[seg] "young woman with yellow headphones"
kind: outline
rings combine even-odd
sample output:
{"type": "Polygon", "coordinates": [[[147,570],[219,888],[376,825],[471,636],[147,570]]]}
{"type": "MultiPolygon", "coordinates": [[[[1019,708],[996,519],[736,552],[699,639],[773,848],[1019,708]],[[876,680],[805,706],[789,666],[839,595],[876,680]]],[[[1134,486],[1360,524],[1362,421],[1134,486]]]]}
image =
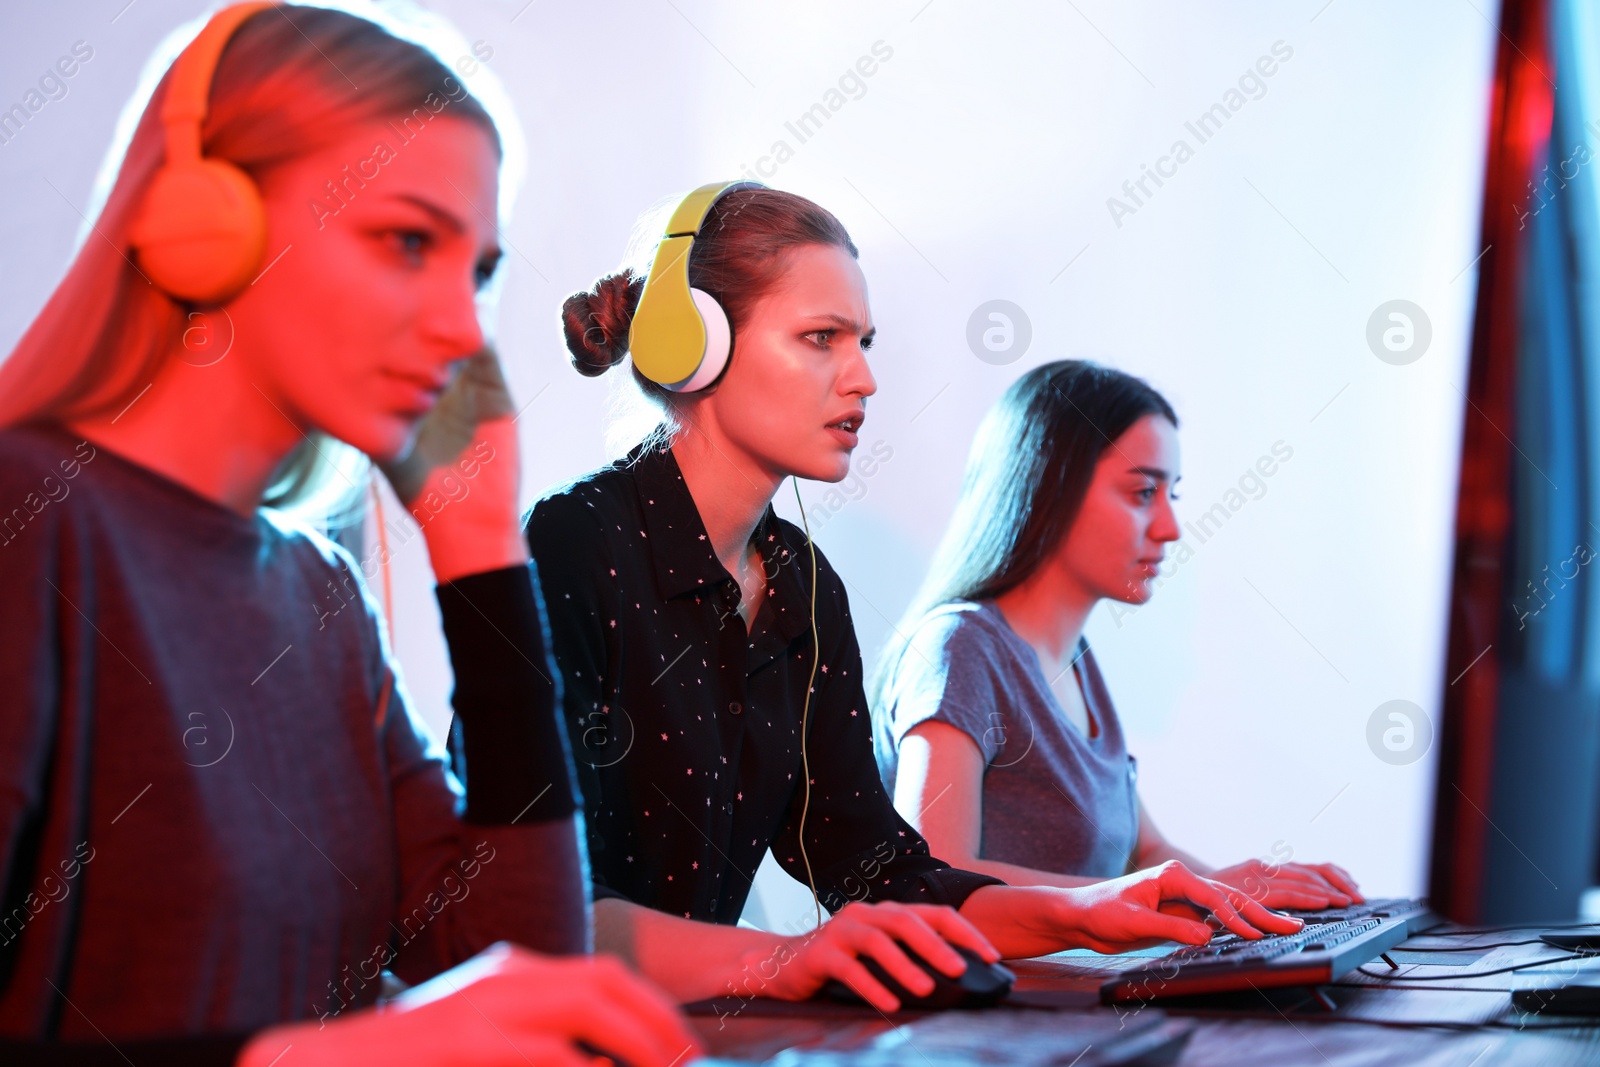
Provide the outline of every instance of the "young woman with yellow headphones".
{"type": "Polygon", "coordinates": [[[934,985],[903,949],[954,976],[966,965],[950,942],[991,961],[1086,946],[1109,952],[1155,938],[1203,943],[1211,933],[1189,904],[1208,910],[1243,936],[1292,931],[1300,924],[1175,864],[1078,889],[1016,887],[942,863],[894,809],[878,778],[857,643],[844,582],[797,527],[777,519],[770,503],[786,478],[843,479],[876,383],[865,355],[876,335],[855,247],[838,219],[805,198],[745,183],[709,185],[690,194],[626,269],[565,302],[564,333],[576,368],[597,375],[631,354],[636,381],[665,408],[662,426],[624,459],[583,477],[536,503],[526,527],[545,588],[588,831],[598,947],[616,951],[681,1000],[728,994],[805,998],[836,977],[885,1012],[900,1003],[861,961],[869,957],[915,995],[934,985]],[[835,915],[814,933],[783,936],[734,927],[767,850],[835,915]]]}

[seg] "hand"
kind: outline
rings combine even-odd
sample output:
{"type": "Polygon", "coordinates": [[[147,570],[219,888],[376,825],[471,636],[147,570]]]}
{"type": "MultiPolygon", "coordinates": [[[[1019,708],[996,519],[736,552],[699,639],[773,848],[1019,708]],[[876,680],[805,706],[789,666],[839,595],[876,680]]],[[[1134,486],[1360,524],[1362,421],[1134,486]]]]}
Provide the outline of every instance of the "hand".
{"type": "Polygon", "coordinates": [[[1255,859],[1214,872],[1210,878],[1241,890],[1254,900],[1268,907],[1313,909],[1346,907],[1353,903],[1364,903],[1365,899],[1348,873],[1335,864],[1270,864],[1255,859]]]}
{"type": "Polygon", "coordinates": [[[963,945],[993,963],[1000,955],[978,930],[953,909],[945,906],[852,902],[841,909],[813,933],[783,939],[776,948],[746,955],[744,971],[758,980],[744,983],[751,993],[789,1000],[805,999],[817,992],[830,977],[839,979],[881,1012],[898,1011],[901,1002],[865,968],[858,957],[871,957],[904,988],[918,996],[933,992],[935,981],[895,943],[902,942],[940,972],[956,978],[964,972],[967,963],[948,943],[963,945]]]}
{"type": "Polygon", "coordinates": [[[1104,953],[1117,953],[1169,940],[1196,945],[1207,943],[1213,928],[1196,916],[1207,911],[1226,928],[1247,939],[1257,939],[1264,933],[1293,933],[1303,928],[1303,921],[1274,913],[1230,886],[1201,877],[1176,860],[1122,877],[1072,889],[1051,890],[1071,897],[1068,922],[1077,930],[1076,944],[1104,953]]]}
{"type": "Polygon", "coordinates": [[[560,1067],[592,1067],[595,1057],[578,1043],[639,1067],[667,1067],[699,1056],[700,1047],[663,995],[611,957],[548,958],[500,942],[461,965],[409,990],[380,1009],[359,1011],[326,1023],[308,1022],[271,1028],[256,1035],[239,1056],[238,1067],[267,1067],[293,1045],[295,1067],[343,1067],[350,1064],[382,1063],[420,1067],[525,1067],[530,1063],[560,1067]]]}
{"type": "Polygon", "coordinates": [[[403,459],[379,465],[400,498],[418,522],[425,537],[436,578],[441,583],[466,575],[527,562],[528,555],[519,520],[520,462],[511,398],[496,353],[487,347],[457,365],[455,376],[431,412],[422,419],[413,448],[403,459]]]}

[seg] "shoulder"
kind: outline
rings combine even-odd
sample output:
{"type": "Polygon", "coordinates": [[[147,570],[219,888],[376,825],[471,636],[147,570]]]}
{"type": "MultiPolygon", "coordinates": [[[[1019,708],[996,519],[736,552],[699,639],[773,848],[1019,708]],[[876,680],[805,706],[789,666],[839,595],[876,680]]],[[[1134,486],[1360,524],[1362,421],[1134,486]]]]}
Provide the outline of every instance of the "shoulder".
{"type": "Polygon", "coordinates": [[[281,549],[291,553],[300,562],[303,569],[310,572],[347,573],[359,581],[362,576],[362,568],[353,555],[340,544],[287,511],[263,507],[258,512],[281,549]]]}
{"type": "Polygon", "coordinates": [[[48,492],[50,488],[43,485],[44,479],[70,480],[76,478],[84,466],[95,459],[97,451],[93,444],[56,427],[32,426],[0,428],[0,488],[22,492],[33,490],[48,492]]]}
{"type": "Polygon", "coordinates": [[[546,489],[524,515],[524,524],[531,546],[537,550],[535,542],[551,538],[565,539],[574,534],[593,536],[615,528],[637,508],[629,473],[619,461],[546,489]]]}
{"type": "Polygon", "coordinates": [[[997,617],[997,610],[991,605],[965,600],[957,600],[941,604],[924,613],[908,630],[908,643],[924,660],[941,663],[974,658],[989,660],[1011,658],[1013,654],[1003,618],[997,617]]]}

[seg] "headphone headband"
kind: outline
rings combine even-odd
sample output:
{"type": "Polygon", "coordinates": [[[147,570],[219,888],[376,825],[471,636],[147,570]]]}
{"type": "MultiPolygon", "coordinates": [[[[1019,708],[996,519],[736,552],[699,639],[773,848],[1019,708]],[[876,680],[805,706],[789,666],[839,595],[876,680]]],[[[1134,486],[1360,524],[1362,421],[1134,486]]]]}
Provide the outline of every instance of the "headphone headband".
{"type": "Polygon", "coordinates": [[[174,62],[170,72],[161,118],[167,134],[167,163],[198,160],[201,155],[201,128],[208,111],[211,84],[223,50],[241,24],[247,19],[260,11],[277,6],[272,0],[253,0],[219,10],[174,62]]]}

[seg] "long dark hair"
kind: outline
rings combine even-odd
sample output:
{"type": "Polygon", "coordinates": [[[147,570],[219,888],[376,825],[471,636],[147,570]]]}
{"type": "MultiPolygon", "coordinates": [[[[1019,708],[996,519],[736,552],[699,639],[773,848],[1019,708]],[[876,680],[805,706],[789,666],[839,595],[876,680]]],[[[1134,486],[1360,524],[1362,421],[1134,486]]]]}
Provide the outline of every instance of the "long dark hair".
{"type": "Polygon", "coordinates": [[[971,448],[958,503],[927,575],[878,665],[872,688],[877,698],[915,627],[927,612],[950,601],[989,599],[1005,593],[1030,577],[1063,542],[1080,510],[1101,454],[1140,418],[1160,414],[1176,427],[1179,419],[1166,399],[1142,379],[1092,362],[1067,360],[1046,363],[1027,372],[1009,387],[981,422],[971,448]]]}
{"type": "MultiPolygon", "coordinates": [[[[689,284],[714,296],[727,313],[735,338],[753,306],[780,283],[790,254],[799,247],[817,245],[842,248],[855,258],[859,253],[840,220],[817,204],[796,194],[762,187],[736,190],[721,197],[710,210],[694,243],[688,266],[689,284]]],[[[598,376],[626,357],[629,328],[668,216],[658,209],[642,217],[627,264],[617,272],[600,278],[590,290],[574,293],[565,300],[561,312],[564,337],[575,369],[587,376],[598,376]]],[[[633,369],[634,380],[646,395],[665,408],[669,421],[678,396],[633,369]]],[[[663,205],[669,212],[676,199],[663,205]]]]}

